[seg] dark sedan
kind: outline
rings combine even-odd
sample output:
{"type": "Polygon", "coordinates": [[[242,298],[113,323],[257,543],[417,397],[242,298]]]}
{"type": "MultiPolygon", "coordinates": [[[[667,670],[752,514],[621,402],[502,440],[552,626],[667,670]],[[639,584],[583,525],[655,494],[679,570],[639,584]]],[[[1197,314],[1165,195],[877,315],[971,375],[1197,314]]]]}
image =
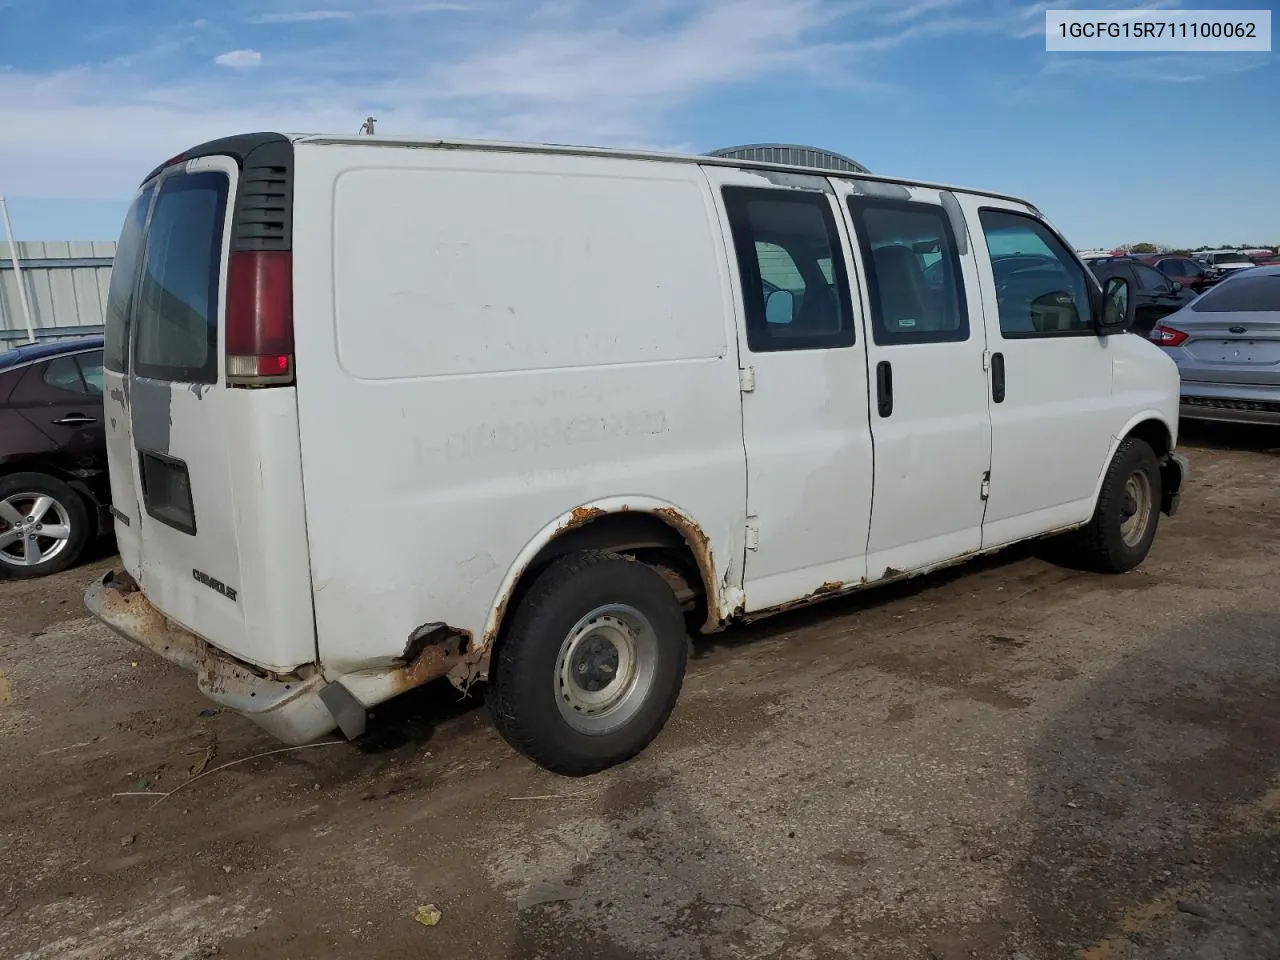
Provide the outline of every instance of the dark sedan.
{"type": "Polygon", "coordinates": [[[35,344],[0,354],[0,576],[35,577],[59,571],[75,562],[90,542],[113,528],[109,512],[109,485],[103,424],[103,337],[87,337],[35,344]]]}
{"type": "Polygon", "coordinates": [[[1173,255],[1141,255],[1132,258],[1157,270],[1172,280],[1199,293],[1203,292],[1222,278],[1220,273],[1208,268],[1191,258],[1173,255]]]}
{"type": "Polygon", "coordinates": [[[1198,296],[1195,292],[1170,279],[1155,269],[1128,257],[1113,257],[1090,260],[1088,265],[1101,284],[1114,275],[1128,279],[1135,306],[1132,332],[1146,337],[1162,318],[1180,310],[1198,296]]]}

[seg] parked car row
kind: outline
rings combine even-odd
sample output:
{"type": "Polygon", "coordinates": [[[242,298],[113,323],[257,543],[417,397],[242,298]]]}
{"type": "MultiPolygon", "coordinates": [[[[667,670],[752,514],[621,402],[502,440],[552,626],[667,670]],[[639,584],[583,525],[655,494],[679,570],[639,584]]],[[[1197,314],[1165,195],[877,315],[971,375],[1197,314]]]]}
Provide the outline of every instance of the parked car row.
{"type": "Polygon", "coordinates": [[[1086,262],[1101,283],[1116,275],[1130,280],[1136,316],[1130,332],[1148,337],[1173,358],[1179,369],[1181,384],[1180,418],[1241,423],[1280,423],[1280,264],[1256,265],[1250,259],[1241,265],[1233,252],[1230,258],[1218,256],[1213,261],[1224,272],[1206,279],[1209,268],[1181,257],[1115,256],[1087,258],[1086,262]],[[1172,276],[1193,266],[1193,276],[1175,280],[1172,276]]]}
{"type": "Polygon", "coordinates": [[[1258,265],[1258,261],[1244,252],[1236,250],[1221,250],[1219,251],[1208,251],[1195,254],[1196,259],[1207,267],[1218,272],[1221,277],[1236,271],[1248,269],[1258,265]]]}
{"type": "Polygon", "coordinates": [[[1090,269],[1101,283],[1112,277],[1122,277],[1129,281],[1131,298],[1135,303],[1134,319],[1131,331],[1146,337],[1162,318],[1181,309],[1198,295],[1195,289],[1171,278],[1153,267],[1129,257],[1109,257],[1089,261],[1090,269]]]}

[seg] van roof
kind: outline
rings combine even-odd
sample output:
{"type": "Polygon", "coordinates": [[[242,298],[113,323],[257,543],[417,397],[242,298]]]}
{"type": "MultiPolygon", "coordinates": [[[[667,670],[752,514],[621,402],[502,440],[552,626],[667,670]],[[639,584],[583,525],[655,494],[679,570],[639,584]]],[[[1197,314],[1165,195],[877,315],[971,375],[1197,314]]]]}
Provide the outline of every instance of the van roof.
{"type": "Polygon", "coordinates": [[[275,133],[264,132],[232,136],[198,145],[187,150],[151,171],[143,182],[151,179],[170,163],[196,157],[227,153],[242,161],[249,151],[269,141],[369,147],[406,147],[556,154],[650,160],[780,172],[912,186],[998,198],[1025,205],[1033,213],[1040,215],[1039,210],[1024,198],[1010,194],[920,180],[767,161],[641,149],[597,147],[575,145],[452,138],[400,137],[378,135],[275,133]]]}
{"type": "Polygon", "coordinates": [[[400,137],[381,135],[361,135],[287,134],[288,138],[296,142],[366,146],[406,146],[424,148],[465,149],[512,152],[547,153],[651,160],[808,174],[823,177],[866,180],[996,197],[1024,204],[1033,211],[1037,209],[1023,198],[1010,194],[904,178],[767,161],[653,150],[509,141],[444,138],[400,137]]]}

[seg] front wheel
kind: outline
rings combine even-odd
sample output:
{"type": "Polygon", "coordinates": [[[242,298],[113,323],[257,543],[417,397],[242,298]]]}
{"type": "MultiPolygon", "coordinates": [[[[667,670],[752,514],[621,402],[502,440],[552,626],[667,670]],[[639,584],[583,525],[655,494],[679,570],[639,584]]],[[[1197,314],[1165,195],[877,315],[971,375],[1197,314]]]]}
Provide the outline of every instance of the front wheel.
{"type": "Polygon", "coordinates": [[[76,561],[90,538],[90,517],[84,501],[71,487],[56,478],[37,473],[21,473],[0,478],[0,571],[14,578],[33,578],[61,571],[76,561]]]}
{"type": "Polygon", "coordinates": [[[1162,488],[1159,464],[1152,448],[1142,440],[1130,437],[1120,443],[1107,470],[1093,516],[1088,525],[1064,537],[1055,552],[1066,564],[1098,572],[1121,573],[1134,569],[1147,557],[1156,533],[1162,498],[1162,488]]]}
{"type": "Polygon", "coordinates": [[[517,750],[549,771],[575,777],[596,772],[634,757],[659,734],[678,698],[687,664],[688,639],[680,607],[669,585],[651,567],[617,554],[578,553],[556,561],[536,579],[516,611],[510,629],[502,642],[486,701],[498,731],[517,750]]]}

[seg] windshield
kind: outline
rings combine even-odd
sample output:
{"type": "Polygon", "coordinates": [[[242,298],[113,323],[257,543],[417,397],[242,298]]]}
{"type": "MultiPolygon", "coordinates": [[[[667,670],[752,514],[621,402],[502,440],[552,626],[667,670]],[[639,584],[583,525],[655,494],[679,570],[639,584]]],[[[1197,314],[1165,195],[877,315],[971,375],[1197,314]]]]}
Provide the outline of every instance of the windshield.
{"type": "Polygon", "coordinates": [[[1213,259],[1215,264],[1238,263],[1243,263],[1248,264],[1253,262],[1242,254],[1237,253],[1215,254],[1213,259]]]}

